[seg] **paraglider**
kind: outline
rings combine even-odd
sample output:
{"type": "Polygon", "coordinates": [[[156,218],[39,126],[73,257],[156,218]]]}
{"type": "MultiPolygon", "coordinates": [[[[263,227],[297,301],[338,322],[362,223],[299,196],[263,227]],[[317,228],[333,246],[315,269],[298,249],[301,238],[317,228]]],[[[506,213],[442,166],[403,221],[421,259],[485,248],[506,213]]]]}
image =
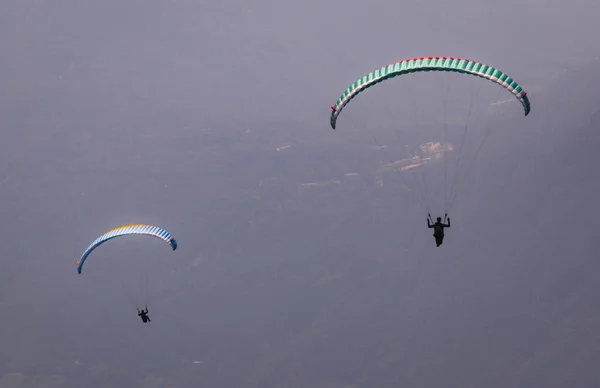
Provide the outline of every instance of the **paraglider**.
{"type": "Polygon", "coordinates": [[[144,323],[151,322],[151,321],[147,314],[148,314],[148,308],[146,305],[145,309],[139,310],[139,308],[137,309],[138,313],[138,317],[139,315],[143,322],[144,323]]]}
{"type": "MultiPolygon", "coordinates": [[[[460,95],[452,95],[443,101],[443,109],[434,110],[429,106],[434,98],[442,95],[418,84],[415,89],[399,88],[385,96],[381,102],[389,102],[392,106],[388,113],[397,111],[399,107],[409,109],[411,105],[415,118],[415,132],[408,132],[411,128],[408,122],[408,116],[400,116],[399,120],[392,121],[391,125],[402,133],[396,137],[406,140],[402,149],[406,149],[409,154],[398,160],[392,161],[383,166],[399,173],[408,189],[418,199],[422,209],[428,214],[427,222],[429,228],[433,228],[436,246],[442,245],[444,237],[444,228],[450,227],[450,219],[446,217],[455,201],[459,188],[464,182],[490,130],[478,132],[485,134],[478,147],[473,147],[474,158],[469,162],[464,160],[468,121],[462,129],[462,140],[457,140],[456,147],[448,142],[450,138],[449,129],[462,127],[456,123],[457,117],[461,117],[459,113],[453,112],[454,117],[450,118],[446,117],[448,100],[468,99],[460,95]],[[439,216],[434,224],[429,215],[430,205],[428,201],[432,185],[427,184],[423,171],[435,171],[435,164],[443,164],[443,170],[437,172],[434,184],[440,187],[437,181],[443,176],[444,202],[444,223],[439,216]],[[417,117],[416,104],[414,94],[417,90],[425,94],[425,107],[429,127],[423,126],[417,117]],[[390,99],[402,91],[406,96],[412,98],[412,104],[390,103],[390,99]],[[453,150],[455,155],[454,177],[448,170],[447,154],[452,155],[453,150]],[[456,179],[461,161],[467,170],[461,179],[456,179]],[[406,176],[414,177],[413,188],[406,180],[406,176]],[[442,110],[444,115],[443,121],[439,121],[436,115],[442,110]],[[434,135],[433,128],[439,125],[439,133],[434,135]]],[[[525,116],[529,115],[531,108],[527,93],[520,85],[505,73],[498,69],[476,61],[452,57],[420,57],[403,60],[378,69],[360,78],[344,91],[331,108],[330,119],[330,127],[335,130],[339,116],[349,102],[368,88],[396,77],[404,80],[403,76],[418,73],[460,74],[483,78],[501,86],[505,90],[511,93],[521,104],[525,116]]],[[[465,120],[469,120],[473,108],[469,105],[465,120]]],[[[479,100],[469,95],[470,105],[479,100]]],[[[423,74],[423,78],[432,82],[431,77],[423,74]]],[[[369,127],[376,127],[379,123],[369,124],[369,127]]],[[[378,143],[380,149],[387,148],[378,143]]],[[[379,143],[373,134],[374,141],[379,143]]],[[[378,105],[374,101],[370,105],[378,105]]]]}
{"type": "MultiPolygon", "coordinates": [[[[117,237],[132,235],[143,235],[152,236],[168,243],[171,247],[173,251],[177,249],[177,242],[172,234],[165,230],[156,226],[144,224],[133,224],[123,226],[113,229],[102,235],[95,240],[86,248],[81,257],[77,262],[77,272],[81,275],[83,266],[90,255],[97,247],[108,241],[117,237]]],[[[140,310],[137,308],[138,315],[144,323],[152,322],[151,321],[148,315],[148,308],[146,305],[145,309],[140,310]]]]}
{"type": "Polygon", "coordinates": [[[430,223],[431,217],[430,213],[428,215],[427,222],[428,228],[433,228],[434,232],[433,236],[435,239],[435,241],[438,248],[443,242],[444,236],[444,228],[450,228],[450,218],[445,215],[444,220],[445,222],[447,219],[447,224],[443,223],[441,217],[437,217],[436,222],[434,223],[430,223]]]}

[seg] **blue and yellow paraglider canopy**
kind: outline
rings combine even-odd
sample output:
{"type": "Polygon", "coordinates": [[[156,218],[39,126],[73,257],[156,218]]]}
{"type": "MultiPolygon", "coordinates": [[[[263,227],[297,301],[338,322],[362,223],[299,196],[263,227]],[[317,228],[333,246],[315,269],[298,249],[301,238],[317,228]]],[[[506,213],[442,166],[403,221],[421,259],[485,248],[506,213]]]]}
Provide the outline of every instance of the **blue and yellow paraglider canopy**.
{"type": "Polygon", "coordinates": [[[172,234],[165,230],[156,226],[144,224],[132,224],[119,227],[111,230],[99,237],[93,242],[90,245],[83,253],[81,257],[77,262],[77,272],[81,275],[83,265],[88,257],[94,249],[106,242],[114,238],[127,235],[147,235],[156,237],[166,242],[171,246],[173,251],[177,249],[177,242],[172,234]]]}

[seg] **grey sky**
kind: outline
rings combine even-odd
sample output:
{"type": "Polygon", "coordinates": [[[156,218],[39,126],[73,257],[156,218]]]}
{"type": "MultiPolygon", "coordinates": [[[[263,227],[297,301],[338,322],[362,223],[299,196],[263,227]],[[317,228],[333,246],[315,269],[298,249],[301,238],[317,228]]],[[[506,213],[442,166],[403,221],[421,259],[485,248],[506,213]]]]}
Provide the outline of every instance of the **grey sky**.
{"type": "MultiPolygon", "coordinates": [[[[0,214],[0,308],[0,387],[197,387],[433,387],[446,386],[527,387],[591,387],[599,380],[596,301],[600,271],[591,223],[600,213],[596,198],[598,122],[589,120],[600,107],[598,46],[600,5],[597,1],[417,1],[256,1],[128,0],[78,1],[6,0],[0,3],[0,214]],[[377,174],[378,165],[404,150],[392,141],[399,130],[377,132],[390,146],[385,157],[373,152],[374,141],[360,126],[378,127],[397,114],[385,91],[354,102],[335,133],[328,125],[329,108],[342,91],[359,77],[389,62],[422,55],[450,55],[483,61],[507,72],[529,91],[533,109],[529,118],[497,123],[452,216],[453,225],[441,250],[435,248],[422,211],[394,173],[377,174]],[[105,245],[82,277],[76,274],[75,261],[91,240],[112,227],[135,222],[153,223],[171,231],[181,243],[176,253],[160,242],[131,239],[105,245]],[[144,326],[135,314],[135,302],[150,300],[152,323],[144,326]],[[340,180],[318,188],[301,184],[340,180]],[[366,115],[381,109],[390,115],[366,115]]],[[[440,117],[436,107],[429,118],[440,117]]]]}

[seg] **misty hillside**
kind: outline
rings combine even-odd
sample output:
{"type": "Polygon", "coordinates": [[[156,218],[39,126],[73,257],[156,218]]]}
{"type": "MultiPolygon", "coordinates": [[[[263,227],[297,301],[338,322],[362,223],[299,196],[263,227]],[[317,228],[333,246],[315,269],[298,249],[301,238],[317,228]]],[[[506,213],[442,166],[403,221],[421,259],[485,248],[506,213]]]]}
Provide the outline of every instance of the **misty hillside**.
{"type": "MultiPolygon", "coordinates": [[[[491,387],[596,388],[600,380],[597,295],[599,284],[597,235],[600,107],[599,1],[481,0],[374,0],[234,1],[202,0],[0,0],[0,388],[118,387],[303,388],[491,387]],[[449,55],[481,61],[507,72],[530,94],[532,111],[528,117],[506,90],[475,76],[443,85],[428,71],[412,85],[386,81],[354,100],[333,132],[329,125],[330,106],[353,80],[389,62],[426,55],[449,55]],[[437,249],[425,219],[427,211],[413,196],[415,191],[391,165],[439,175],[425,191],[432,193],[432,217],[446,194],[445,159],[468,154],[440,152],[441,132],[432,133],[445,120],[452,130],[473,117],[469,134],[487,136],[487,125],[493,129],[450,213],[452,223],[443,245],[437,249]],[[161,240],[136,236],[114,239],[95,251],[79,276],[75,264],[87,245],[106,230],[129,223],[151,223],[169,230],[180,243],[175,252],[161,240]],[[142,324],[135,309],[147,305],[152,323],[142,324]],[[433,86],[445,87],[452,97],[439,99],[433,86]],[[470,111],[457,111],[452,104],[468,102],[470,111]],[[424,96],[421,111],[411,105],[424,96]]],[[[449,144],[461,150],[451,134],[449,144]]]]}
{"type": "MultiPolygon", "coordinates": [[[[142,328],[118,302],[121,292],[92,284],[83,289],[69,279],[66,290],[38,271],[57,272],[50,264],[28,264],[31,278],[46,291],[33,297],[46,316],[46,333],[3,335],[2,342],[15,352],[2,354],[0,387],[208,386],[213,387],[434,387],[442,381],[451,386],[498,387],[590,387],[599,380],[597,327],[600,319],[595,302],[600,276],[593,224],[600,212],[596,199],[598,133],[600,97],[591,85],[597,85],[597,62],[566,73],[535,96],[534,113],[523,125],[518,141],[501,134],[489,140],[496,146],[486,148],[442,248],[436,250],[421,211],[390,176],[384,186],[375,185],[378,157],[364,151],[366,144],[348,143],[323,144],[304,143],[301,130],[278,138],[279,123],[254,128],[187,130],[161,144],[125,133],[116,144],[130,158],[116,165],[91,143],[78,155],[58,155],[53,164],[39,166],[39,174],[47,179],[16,180],[10,173],[2,195],[13,196],[15,207],[4,215],[48,222],[60,216],[80,226],[71,237],[77,243],[51,255],[62,258],[60,271],[67,271],[92,231],[100,231],[118,212],[147,212],[156,202],[168,205],[154,211],[155,219],[170,219],[180,241],[202,240],[196,253],[181,245],[181,262],[172,287],[155,305],[155,326],[142,328]],[[107,178],[132,184],[123,187],[152,193],[152,198],[141,197],[116,204],[111,216],[88,195],[111,195],[112,189],[101,182],[107,178]],[[62,298],[65,310],[78,311],[82,324],[63,327],[61,310],[46,308],[62,298]],[[198,195],[183,209],[173,207],[170,201],[190,189],[198,195]],[[575,106],[565,103],[565,84],[579,91],[575,106]],[[161,152],[170,142],[180,150],[178,157],[161,152]],[[155,162],[135,163],[145,155],[155,154],[155,162]],[[77,198],[62,198],[62,190],[79,192],[77,198]],[[54,208],[44,207],[42,200],[54,200],[54,208]],[[55,196],[47,189],[60,185],[55,196]]],[[[32,230],[40,245],[17,248],[25,255],[42,255],[50,238],[60,238],[59,230],[44,236],[32,230]]],[[[32,281],[4,277],[6,291],[22,294],[32,281]]],[[[24,317],[10,315],[15,309],[5,296],[6,326],[24,317]]],[[[85,139],[86,134],[64,138],[65,142],[85,139]]]]}

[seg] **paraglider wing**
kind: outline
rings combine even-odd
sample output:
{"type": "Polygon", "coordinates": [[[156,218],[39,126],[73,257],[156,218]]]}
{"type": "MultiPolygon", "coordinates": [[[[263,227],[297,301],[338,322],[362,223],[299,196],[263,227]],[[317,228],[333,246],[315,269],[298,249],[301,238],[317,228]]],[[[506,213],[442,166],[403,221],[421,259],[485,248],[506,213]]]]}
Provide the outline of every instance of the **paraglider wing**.
{"type": "Polygon", "coordinates": [[[114,238],[127,235],[147,235],[156,237],[168,243],[172,248],[172,250],[176,250],[177,246],[177,242],[174,237],[167,231],[161,228],[155,226],[144,224],[132,224],[119,227],[111,230],[99,237],[93,242],[90,245],[83,253],[79,261],[77,261],[77,270],[79,274],[81,274],[83,265],[88,257],[94,249],[106,242],[114,238]]]}
{"type": "Polygon", "coordinates": [[[520,101],[523,106],[525,117],[530,113],[530,103],[526,92],[511,78],[506,74],[499,70],[481,63],[465,59],[449,57],[422,57],[420,58],[413,58],[394,63],[366,75],[357,81],[344,91],[335,104],[331,108],[332,110],[330,120],[331,127],[335,130],[337,118],[345,106],[357,95],[366,89],[387,79],[402,75],[416,72],[431,71],[438,71],[455,72],[482,77],[498,84],[510,92],[520,101]]]}

